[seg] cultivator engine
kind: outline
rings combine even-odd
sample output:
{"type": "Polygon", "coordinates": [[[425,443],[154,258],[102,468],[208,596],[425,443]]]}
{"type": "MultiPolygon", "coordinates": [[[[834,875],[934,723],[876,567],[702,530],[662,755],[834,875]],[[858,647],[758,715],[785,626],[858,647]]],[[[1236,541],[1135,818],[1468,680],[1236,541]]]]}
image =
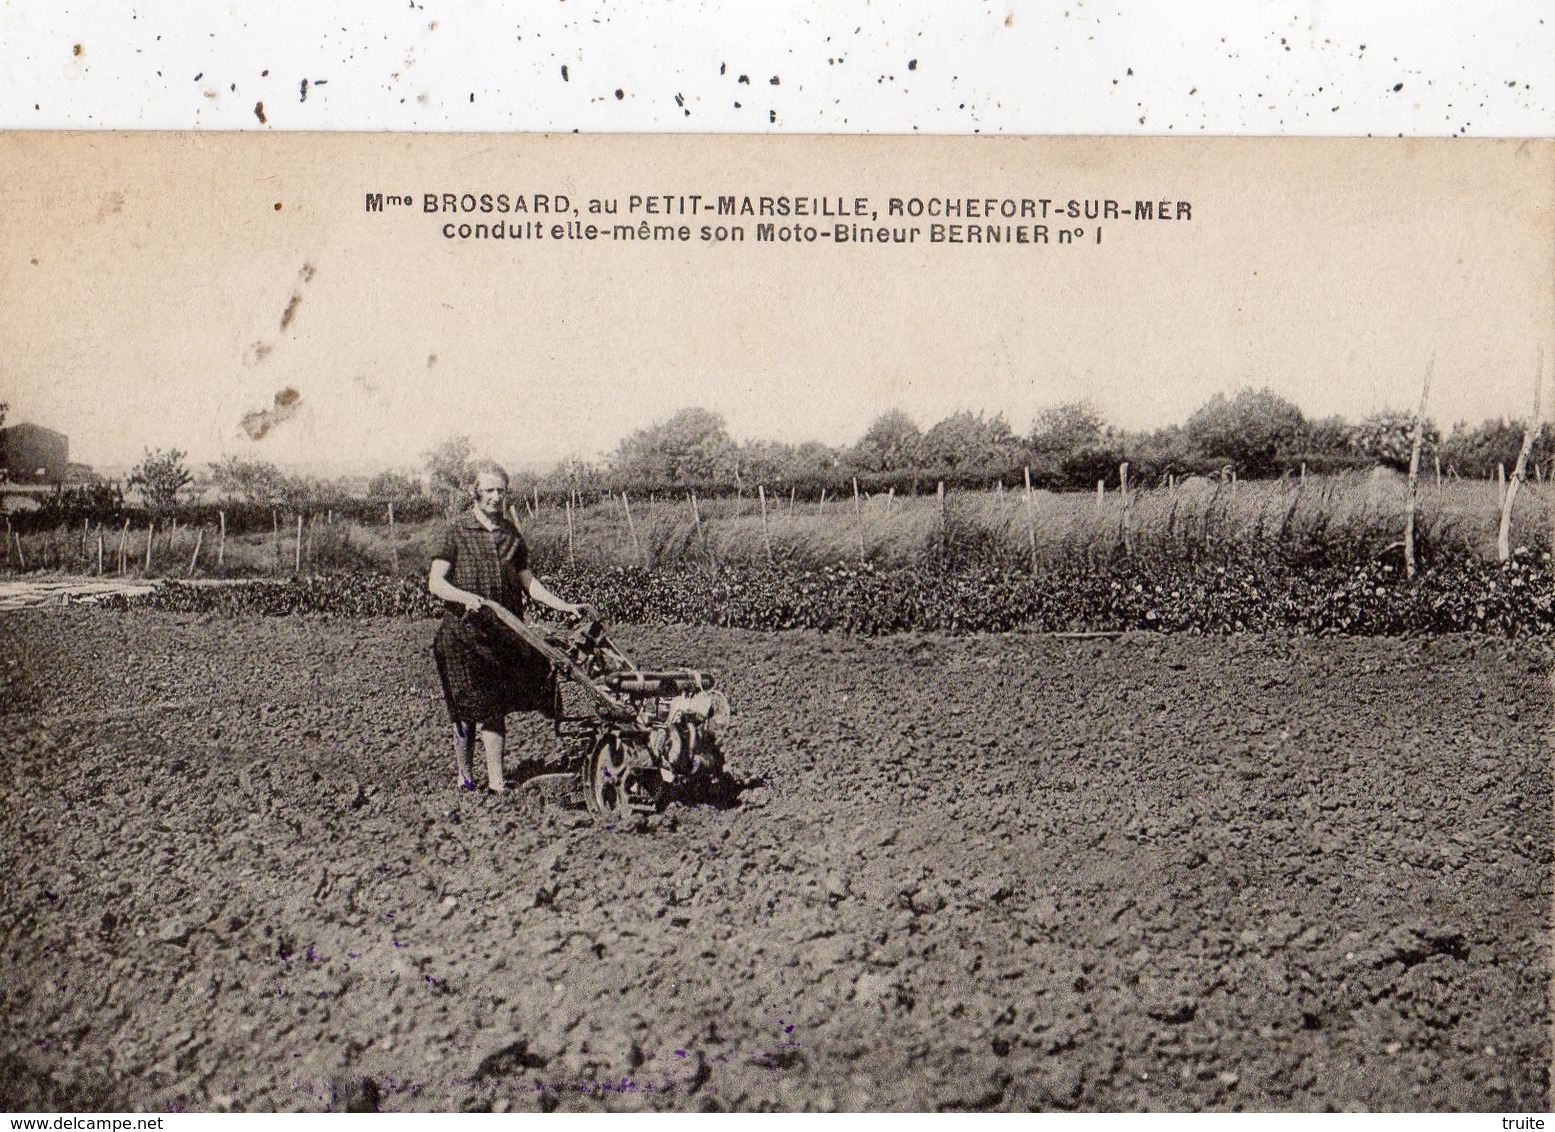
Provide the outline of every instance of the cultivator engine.
{"type": "Polygon", "coordinates": [[[558,678],[555,718],[558,733],[572,742],[577,765],[570,773],[578,781],[588,806],[596,812],[618,816],[655,811],[672,799],[720,802],[730,789],[717,736],[730,718],[730,704],[712,674],[691,670],[641,670],[609,640],[602,623],[585,620],[566,633],[540,633],[498,604],[487,607],[508,628],[547,658],[558,678]],[[572,687],[583,710],[569,715],[563,688],[572,687]]]}

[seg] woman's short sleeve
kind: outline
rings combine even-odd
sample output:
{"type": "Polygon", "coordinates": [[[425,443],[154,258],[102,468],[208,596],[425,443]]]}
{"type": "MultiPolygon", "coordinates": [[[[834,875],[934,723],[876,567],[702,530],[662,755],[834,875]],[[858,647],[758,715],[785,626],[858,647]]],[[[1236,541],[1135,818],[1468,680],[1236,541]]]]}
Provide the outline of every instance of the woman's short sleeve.
{"type": "Polygon", "coordinates": [[[440,547],[433,554],[431,558],[444,560],[452,564],[457,563],[458,555],[458,539],[456,529],[450,524],[445,529],[440,547]]]}

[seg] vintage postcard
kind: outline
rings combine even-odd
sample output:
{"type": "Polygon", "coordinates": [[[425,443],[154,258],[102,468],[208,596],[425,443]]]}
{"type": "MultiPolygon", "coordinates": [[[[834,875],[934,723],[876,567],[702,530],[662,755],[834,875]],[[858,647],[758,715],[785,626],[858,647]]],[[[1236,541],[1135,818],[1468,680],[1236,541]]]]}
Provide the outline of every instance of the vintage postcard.
{"type": "Polygon", "coordinates": [[[0,859],[7,977],[0,993],[0,1108],[18,1111],[1039,1110],[1546,1110],[1550,1103],[1550,682],[1555,334],[1555,145],[1533,141],[83,134],[0,134],[0,345],[0,675],[0,859]]]}

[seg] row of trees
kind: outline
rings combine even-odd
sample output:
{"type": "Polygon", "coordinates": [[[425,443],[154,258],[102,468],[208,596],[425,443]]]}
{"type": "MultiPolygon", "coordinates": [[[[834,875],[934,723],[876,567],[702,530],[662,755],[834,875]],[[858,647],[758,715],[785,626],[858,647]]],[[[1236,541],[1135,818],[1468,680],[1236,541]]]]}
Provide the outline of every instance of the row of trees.
{"type": "MultiPolygon", "coordinates": [[[[1025,435],[1017,434],[1003,417],[960,411],[924,430],[898,409],[879,416],[853,446],[834,448],[815,442],[793,445],[764,441],[734,442],[721,416],[702,408],[687,409],[625,438],[602,469],[569,462],[542,479],[542,491],[559,481],[605,481],[613,487],[663,488],[769,484],[808,484],[853,476],[932,479],[969,483],[1020,480],[1027,468],[1041,487],[1085,489],[1116,474],[1124,460],[1146,482],[1169,474],[1216,473],[1228,467],[1247,478],[1271,477],[1298,471],[1380,466],[1407,469],[1414,417],[1408,412],[1376,413],[1354,423],[1337,416],[1309,421],[1297,406],[1268,390],[1246,388],[1229,397],[1218,394],[1181,424],[1152,431],[1125,431],[1110,426],[1089,402],[1064,403],[1041,412],[1025,435]]],[[[1521,423],[1487,421],[1475,427],[1461,422],[1445,437],[1428,422],[1423,443],[1428,461],[1440,460],[1444,473],[1481,478],[1515,462],[1524,432],[1521,423]]],[[[1547,464],[1555,452],[1555,432],[1544,425],[1533,451],[1534,464],[1547,464]]]]}
{"type": "MultiPolygon", "coordinates": [[[[1181,424],[1146,432],[1113,428],[1088,401],[1057,405],[1041,412],[1025,434],[1017,434],[1003,416],[958,411],[925,430],[900,409],[879,415],[852,446],[733,439],[722,416],[703,408],[689,408],[631,434],[600,464],[569,460],[516,486],[550,499],[595,498],[606,492],[698,491],[705,494],[754,492],[759,485],[812,497],[824,489],[841,490],[855,477],[874,491],[893,485],[901,492],[940,481],[963,487],[1021,483],[1028,469],[1035,485],[1055,489],[1090,489],[1099,479],[1116,485],[1119,463],[1129,462],[1131,481],[1150,483],[1170,475],[1217,474],[1229,467],[1244,479],[1373,466],[1408,467],[1413,415],[1403,412],[1377,413],[1353,423],[1336,416],[1309,421],[1297,406],[1267,389],[1246,388],[1229,397],[1218,394],[1181,424]]],[[[153,519],[172,514],[203,521],[219,510],[240,529],[273,523],[278,513],[309,515],[331,512],[347,518],[381,522],[390,503],[404,522],[429,518],[461,499],[478,457],[468,436],[449,439],[425,454],[421,476],[385,471],[365,483],[288,475],[273,463],[230,457],[209,465],[201,484],[179,449],[149,450],[122,486],[97,484],[54,494],[37,517],[42,523],[121,520],[127,512],[126,486],[153,519]],[[195,487],[214,487],[214,502],[195,487]]],[[[1474,426],[1459,422],[1445,438],[1428,422],[1423,441],[1428,465],[1439,462],[1444,474],[1482,478],[1515,464],[1524,431],[1521,423],[1493,420],[1474,426]]],[[[1532,467],[1543,469],[1555,455],[1555,430],[1544,424],[1531,451],[1532,467]]]]}

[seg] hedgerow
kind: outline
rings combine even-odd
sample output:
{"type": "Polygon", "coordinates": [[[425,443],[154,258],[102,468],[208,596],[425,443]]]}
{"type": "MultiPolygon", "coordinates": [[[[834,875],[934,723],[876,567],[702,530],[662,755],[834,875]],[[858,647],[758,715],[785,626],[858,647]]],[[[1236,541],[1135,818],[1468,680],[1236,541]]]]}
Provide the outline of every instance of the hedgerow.
{"type": "MultiPolygon", "coordinates": [[[[755,630],[810,629],[876,635],[912,630],[964,633],[1013,630],[1070,631],[1144,630],[1161,632],[1392,635],[1469,631],[1503,634],[1547,634],[1555,629],[1555,582],[1549,554],[1520,553],[1500,566],[1470,558],[1437,563],[1411,580],[1387,562],[1319,569],[1299,568],[1274,556],[1258,560],[1150,561],[1126,558],[1094,563],[1071,562],[1036,572],[1016,565],[878,566],[867,562],[823,566],[699,567],[664,570],[617,566],[564,566],[547,577],[553,590],[596,604],[607,622],[710,625],[755,630]]],[[[433,617],[442,610],[418,579],[359,573],[213,586],[168,582],[149,594],[112,599],[116,606],[227,614],[433,617]]]]}

